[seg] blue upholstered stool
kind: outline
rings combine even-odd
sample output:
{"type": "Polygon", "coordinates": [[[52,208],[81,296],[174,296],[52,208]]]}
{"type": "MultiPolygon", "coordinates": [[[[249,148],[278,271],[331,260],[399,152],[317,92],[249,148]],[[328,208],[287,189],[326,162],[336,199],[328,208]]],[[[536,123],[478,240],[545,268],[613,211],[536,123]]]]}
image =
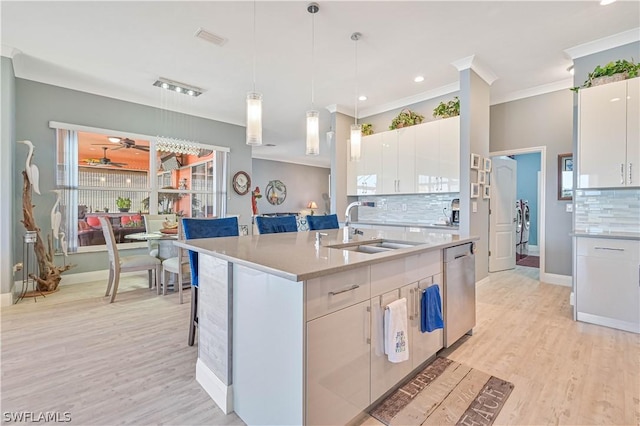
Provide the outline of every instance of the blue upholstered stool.
{"type": "Polygon", "coordinates": [[[297,224],[295,216],[278,216],[274,217],[258,216],[255,219],[260,234],[264,234],[286,232],[297,232],[297,224]]]}
{"type": "Polygon", "coordinates": [[[332,214],[328,215],[307,215],[307,221],[309,226],[309,230],[314,231],[314,230],[333,229],[338,229],[339,227],[338,219],[336,214],[332,214]]]}
{"type": "MultiPolygon", "coordinates": [[[[239,236],[238,222],[236,217],[228,217],[230,218],[212,219],[197,219],[183,218],[182,220],[185,239],[214,238],[232,236],[239,236]]],[[[191,296],[191,316],[189,330],[189,337],[188,342],[189,346],[193,346],[195,339],[195,332],[198,320],[197,314],[198,284],[198,253],[190,250],[189,256],[191,271],[191,283],[192,287],[191,296]]]]}

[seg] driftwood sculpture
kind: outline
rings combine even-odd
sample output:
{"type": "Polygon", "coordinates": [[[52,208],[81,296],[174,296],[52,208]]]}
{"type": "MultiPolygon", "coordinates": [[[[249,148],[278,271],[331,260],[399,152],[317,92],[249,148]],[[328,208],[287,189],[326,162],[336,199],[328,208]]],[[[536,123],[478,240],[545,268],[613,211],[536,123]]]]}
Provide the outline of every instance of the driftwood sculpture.
{"type": "Polygon", "coordinates": [[[61,279],[61,274],[76,265],[57,266],[54,262],[54,253],[52,240],[50,235],[48,235],[48,242],[46,250],[40,232],[40,228],[38,227],[33,214],[33,207],[31,195],[31,190],[32,186],[26,171],[21,172],[24,178],[22,207],[23,213],[23,220],[21,220],[27,231],[35,231],[37,238],[33,248],[37,259],[38,269],[38,275],[30,274],[29,276],[37,282],[37,290],[41,292],[53,292],[57,289],[61,279]]]}

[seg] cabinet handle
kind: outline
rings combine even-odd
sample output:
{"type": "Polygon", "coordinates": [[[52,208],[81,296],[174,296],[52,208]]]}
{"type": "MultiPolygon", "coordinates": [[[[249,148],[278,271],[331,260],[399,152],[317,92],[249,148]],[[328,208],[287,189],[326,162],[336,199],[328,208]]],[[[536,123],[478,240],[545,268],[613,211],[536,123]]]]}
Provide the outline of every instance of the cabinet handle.
{"type": "MultiPolygon", "coordinates": [[[[410,305],[413,305],[414,309],[415,307],[415,302],[414,293],[414,289],[410,289],[410,305]]],[[[410,320],[412,321],[414,318],[414,311],[412,310],[410,310],[409,319],[410,320]]]]}
{"type": "Polygon", "coordinates": [[[415,316],[416,320],[420,320],[420,314],[419,310],[421,299],[422,292],[420,288],[420,286],[418,283],[418,287],[416,290],[416,296],[414,306],[415,312],[415,316]]]}
{"type": "Polygon", "coordinates": [[[354,285],[349,288],[335,292],[332,291],[328,293],[330,296],[334,296],[339,294],[354,290],[360,287],[358,286],[360,285],[354,285]]]}
{"type": "Polygon", "coordinates": [[[629,175],[628,183],[631,184],[632,184],[632,163],[629,163],[628,168],[629,172],[628,177],[629,175]]]}
{"type": "Polygon", "coordinates": [[[367,344],[371,344],[371,307],[367,306],[366,310],[365,321],[365,339],[367,344]]]}
{"type": "Polygon", "coordinates": [[[624,180],[624,163],[621,163],[620,168],[621,180],[620,184],[624,184],[625,183],[624,180]]]}
{"type": "Polygon", "coordinates": [[[617,251],[624,251],[626,250],[622,248],[618,248],[602,247],[595,247],[596,250],[600,250],[617,251]]]}

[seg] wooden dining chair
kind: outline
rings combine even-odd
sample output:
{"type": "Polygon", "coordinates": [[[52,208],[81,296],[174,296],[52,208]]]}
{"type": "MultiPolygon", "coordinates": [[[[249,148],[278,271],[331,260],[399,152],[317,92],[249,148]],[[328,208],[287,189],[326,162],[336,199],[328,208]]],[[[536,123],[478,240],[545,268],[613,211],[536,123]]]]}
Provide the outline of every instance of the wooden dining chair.
{"type": "MultiPolygon", "coordinates": [[[[201,219],[183,218],[182,222],[185,239],[212,238],[232,236],[239,236],[238,220],[237,217],[226,217],[228,218],[210,219],[201,219]]],[[[189,346],[193,346],[195,339],[195,333],[198,321],[197,300],[198,302],[198,253],[190,250],[188,251],[191,270],[191,309],[188,342],[189,346]]]]}
{"type": "Polygon", "coordinates": [[[285,232],[297,232],[297,224],[295,216],[290,215],[288,216],[278,216],[274,217],[262,216],[257,216],[255,217],[257,227],[260,234],[265,234],[285,232]]]}
{"type": "Polygon", "coordinates": [[[119,255],[113,230],[110,220],[104,216],[100,216],[99,218],[108,251],[109,263],[109,277],[105,297],[111,295],[110,303],[114,303],[118,287],[121,273],[125,272],[142,271],[147,270],[149,275],[149,288],[151,288],[153,282],[152,277],[155,270],[155,282],[157,286],[161,271],[161,263],[159,259],[150,255],[136,255],[121,257],[119,255]]]}

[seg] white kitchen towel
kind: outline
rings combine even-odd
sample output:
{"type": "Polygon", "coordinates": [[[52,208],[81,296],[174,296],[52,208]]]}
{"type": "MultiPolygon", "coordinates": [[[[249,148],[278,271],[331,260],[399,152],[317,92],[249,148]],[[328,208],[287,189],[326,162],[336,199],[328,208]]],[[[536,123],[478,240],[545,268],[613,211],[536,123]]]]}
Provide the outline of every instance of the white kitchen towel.
{"type": "Polygon", "coordinates": [[[388,356],[388,360],[393,363],[399,363],[409,360],[409,346],[408,331],[407,308],[407,298],[402,298],[391,303],[386,307],[384,316],[385,346],[385,352],[388,356]]]}

